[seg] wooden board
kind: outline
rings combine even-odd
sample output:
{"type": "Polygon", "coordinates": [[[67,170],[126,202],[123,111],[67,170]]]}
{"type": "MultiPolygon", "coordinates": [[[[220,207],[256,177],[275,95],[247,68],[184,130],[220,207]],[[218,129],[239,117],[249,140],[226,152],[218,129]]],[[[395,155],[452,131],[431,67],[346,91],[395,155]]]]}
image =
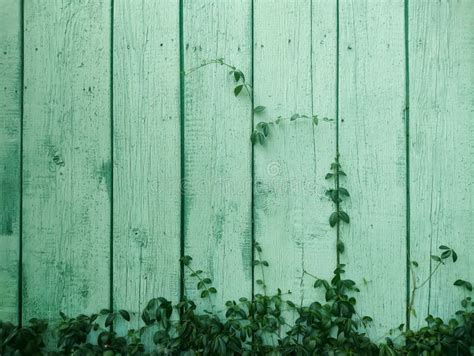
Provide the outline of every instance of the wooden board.
{"type": "Polygon", "coordinates": [[[56,318],[60,309],[68,314],[91,313],[109,305],[110,261],[110,217],[111,169],[110,71],[110,1],[54,1],[46,3],[42,1],[27,1],[24,8],[25,24],[24,154],[23,223],[23,318],[56,318]]]}
{"type": "MultiPolygon", "coordinates": [[[[219,65],[210,65],[185,76],[184,139],[184,223],[184,253],[193,257],[192,267],[203,270],[211,278],[218,293],[214,298],[215,303],[221,310],[225,301],[243,296],[250,297],[252,288],[251,183],[251,101],[244,95],[235,99],[233,92],[233,78],[228,74],[229,68],[219,65]]],[[[192,69],[206,61],[222,57],[227,62],[240,68],[250,82],[251,58],[251,1],[236,1],[186,0],[183,7],[184,25],[184,61],[186,70],[192,69]]],[[[185,282],[186,295],[195,298],[199,293],[196,289],[196,279],[187,274],[185,282]]]]}
{"type": "Polygon", "coordinates": [[[137,316],[132,326],[136,328],[140,313],[151,298],[162,296],[175,302],[179,300],[180,290],[180,171],[179,58],[179,1],[168,1],[162,4],[151,1],[115,0],[114,5],[114,91],[114,153],[114,196],[113,218],[114,234],[113,299],[116,309],[127,309],[137,316]]]}
{"type": "MultiPolygon", "coordinates": [[[[336,264],[336,232],[329,227],[328,219],[332,208],[324,193],[328,185],[324,177],[336,152],[335,141],[335,123],[322,122],[316,127],[309,118],[290,122],[286,121],[271,127],[269,136],[264,145],[255,145],[255,178],[254,195],[255,217],[255,239],[263,247],[263,260],[269,261],[269,267],[264,271],[269,294],[276,293],[277,288],[293,293],[291,300],[309,302],[316,294],[312,280],[304,276],[304,270],[322,277],[329,277],[336,264]]],[[[255,105],[265,105],[267,109],[264,114],[255,117],[255,126],[261,121],[269,122],[274,121],[280,116],[287,118],[297,113],[303,115],[335,116],[336,52],[336,7],[325,2],[295,1],[277,2],[260,0],[254,2],[254,28],[255,48],[254,59],[255,81],[255,105]]],[[[259,267],[255,269],[255,280],[263,278],[259,267]]],[[[262,288],[256,284],[255,291],[262,294],[262,288]]]]}
{"type": "Polygon", "coordinates": [[[438,245],[448,245],[457,251],[459,259],[454,265],[450,262],[440,268],[429,284],[417,291],[414,307],[419,318],[412,317],[413,327],[423,324],[427,313],[450,319],[461,307],[459,301],[468,294],[452,284],[457,278],[474,282],[474,242],[473,238],[474,222],[472,215],[474,208],[474,104],[473,100],[474,94],[474,3],[469,1],[411,1],[409,9],[410,96],[410,138],[411,258],[420,264],[417,273],[418,285],[425,280],[437,264],[429,259],[431,254],[439,254],[438,245]]]}
{"type": "Polygon", "coordinates": [[[405,126],[404,119],[405,97],[404,1],[342,1],[339,6],[340,35],[339,42],[339,149],[342,167],[348,177],[341,179],[341,186],[346,186],[351,195],[350,202],[341,206],[351,215],[350,225],[342,225],[340,236],[346,247],[346,252],[341,257],[341,262],[346,264],[347,276],[360,284],[361,292],[358,296],[358,309],[361,315],[371,315],[375,321],[368,333],[375,340],[389,330],[405,322],[406,307],[406,185],[405,126]]]}
{"type": "Polygon", "coordinates": [[[19,224],[20,212],[20,174],[21,116],[21,7],[20,1],[12,0],[5,0],[0,7],[0,22],[2,26],[0,33],[0,86],[1,90],[0,99],[0,247],[0,279],[2,287],[0,291],[0,320],[17,322],[18,314],[18,288],[20,245],[20,228],[19,224]]]}

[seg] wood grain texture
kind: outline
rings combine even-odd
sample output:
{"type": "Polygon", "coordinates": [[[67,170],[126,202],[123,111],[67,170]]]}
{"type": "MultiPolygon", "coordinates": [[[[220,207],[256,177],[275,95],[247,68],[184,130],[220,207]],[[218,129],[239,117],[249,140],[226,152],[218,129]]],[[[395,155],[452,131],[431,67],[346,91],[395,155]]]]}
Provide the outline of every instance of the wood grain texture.
{"type": "Polygon", "coordinates": [[[339,142],[340,162],[348,177],[341,179],[341,186],[346,187],[351,194],[351,200],[341,205],[351,216],[350,224],[341,226],[341,240],[345,243],[346,251],[341,257],[341,262],[346,264],[347,276],[355,280],[361,287],[358,308],[361,315],[371,315],[375,321],[368,335],[376,339],[392,328],[404,323],[406,310],[406,185],[405,126],[404,119],[405,97],[404,1],[354,1],[344,0],[340,2],[339,83],[339,142]]]}
{"type": "MultiPolygon", "coordinates": [[[[251,190],[251,101],[243,94],[236,99],[233,94],[233,79],[228,73],[230,69],[220,65],[210,65],[185,76],[184,169],[184,228],[185,254],[193,257],[192,266],[208,273],[218,291],[214,299],[216,305],[222,306],[225,301],[240,296],[251,296],[252,281],[251,190]]],[[[184,5],[184,23],[185,69],[191,69],[208,60],[220,58],[242,70],[250,82],[251,56],[251,1],[237,1],[185,0],[184,5]]],[[[185,281],[186,295],[199,298],[195,279],[188,274],[185,281]]]]}
{"type": "Polygon", "coordinates": [[[110,160],[111,156],[110,83],[110,1],[51,1],[47,3],[38,0],[25,2],[25,70],[24,117],[23,259],[23,316],[25,321],[32,317],[56,318],[60,309],[68,314],[90,313],[109,305],[110,257],[110,160]]]}
{"type": "Polygon", "coordinates": [[[438,245],[447,245],[458,251],[459,259],[454,265],[450,262],[440,268],[430,283],[417,291],[414,307],[419,318],[412,317],[413,327],[423,324],[427,313],[450,319],[460,307],[459,301],[467,294],[461,289],[452,285],[455,280],[462,279],[474,282],[473,236],[474,220],[472,216],[474,209],[474,65],[474,3],[470,1],[411,1],[409,9],[410,96],[410,163],[411,171],[410,188],[411,210],[411,258],[420,263],[416,273],[419,285],[435,267],[436,263],[430,260],[430,254],[439,254],[438,245]]]}
{"type": "Polygon", "coordinates": [[[19,224],[20,210],[20,175],[21,113],[21,3],[15,0],[4,0],[0,7],[0,21],[1,25],[0,36],[0,87],[1,91],[0,98],[0,285],[0,320],[16,322],[18,315],[18,280],[19,276],[20,236],[19,224]]]}
{"type": "MultiPolygon", "coordinates": [[[[312,113],[318,115],[319,123],[317,127],[313,127],[314,143],[314,161],[310,164],[314,165],[314,182],[313,205],[315,213],[311,227],[314,239],[308,239],[305,244],[305,249],[310,253],[305,253],[306,261],[306,269],[322,278],[331,278],[337,264],[336,259],[337,254],[336,247],[336,229],[329,226],[329,217],[334,208],[331,202],[325,195],[327,189],[333,188],[333,183],[324,179],[336,155],[336,121],[337,43],[337,7],[335,2],[330,0],[312,0],[312,113]]],[[[310,283],[306,285],[307,289],[311,284],[310,283]]]]}
{"type": "MultiPolygon", "coordinates": [[[[322,122],[317,126],[313,126],[312,121],[307,119],[273,125],[265,145],[255,145],[255,180],[254,195],[255,217],[255,240],[262,245],[264,259],[271,265],[265,271],[265,280],[269,293],[274,293],[278,287],[284,291],[291,290],[294,302],[310,301],[316,294],[311,280],[304,276],[304,270],[327,278],[336,265],[335,243],[336,237],[335,230],[330,229],[328,222],[331,206],[324,194],[328,184],[323,178],[336,154],[334,123],[322,122]]],[[[296,113],[309,116],[315,114],[335,118],[336,52],[336,6],[323,1],[316,1],[312,7],[310,1],[288,1],[278,2],[259,0],[254,2],[255,74],[255,104],[267,106],[265,114],[255,118],[255,125],[260,121],[275,121],[278,116],[289,117],[296,113]]],[[[255,269],[255,279],[262,279],[260,269],[255,269]]],[[[255,285],[256,292],[262,293],[261,286],[255,285]]]]}
{"type": "Polygon", "coordinates": [[[115,0],[114,5],[114,139],[114,205],[113,209],[114,235],[113,291],[115,308],[125,308],[136,315],[135,321],[139,320],[139,313],[152,297],[162,296],[176,302],[180,294],[180,160],[179,69],[179,1],[168,1],[161,4],[154,1],[115,0]]]}

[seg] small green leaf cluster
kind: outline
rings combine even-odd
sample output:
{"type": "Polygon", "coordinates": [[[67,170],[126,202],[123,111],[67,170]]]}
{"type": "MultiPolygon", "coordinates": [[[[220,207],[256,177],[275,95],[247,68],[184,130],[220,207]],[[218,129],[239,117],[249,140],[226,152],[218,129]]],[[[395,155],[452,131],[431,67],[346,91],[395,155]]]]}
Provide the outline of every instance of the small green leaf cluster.
{"type": "Polygon", "coordinates": [[[198,281],[196,286],[197,290],[201,291],[200,295],[202,299],[203,298],[208,298],[211,305],[213,307],[210,297],[212,294],[216,294],[217,292],[216,288],[212,286],[212,279],[205,277],[206,278],[201,277],[203,272],[202,270],[194,270],[191,266],[192,256],[182,256],[181,261],[186,268],[190,271],[190,276],[198,279],[198,281]]]}
{"type": "Polygon", "coordinates": [[[0,319],[0,355],[42,355],[45,344],[42,337],[48,328],[48,323],[43,320],[35,319],[30,320],[28,324],[22,327],[16,326],[9,322],[2,322],[0,319]]]}
{"type": "MultiPolygon", "coordinates": [[[[318,115],[295,114],[291,115],[293,116],[287,117],[278,116],[275,121],[261,122],[257,124],[255,129],[251,135],[251,140],[253,144],[259,143],[259,144],[263,145],[270,133],[270,128],[273,127],[273,128],[279,125],[285,121],[290,121],[290,122],[298,120],[298,119],[311,120],[314,126],[318,125],[319,119],[318,115]]],[[[259,106],[254,109],[254,113],[260,113],[264,111],[266,107],[259,106]]],[[[323,121],[332,121],[329,119],[324,117],[323,121]]]]}
{"type": "MultiPolygon", "coordinates": [[[[412,261],[409,267],[412,275],[412,288],[409,306],[408,308],[411,313],[416,317],[416,311],[414,308],[414,304],[416,295],[416,291],[421,288],[429,282],[440,267],[440,266],[445,265],[447,261],[451,258],[453,263],[457,262],[458,257],[456,252],[451,248],[445,245],[439,245],[440,255],[431,255],[431,260],[437,262],[436,266],[433,269],[430,265],[431,271],[428,276],[422,283],[418,284],[415,269],[419,267],[419,263],[416,261],[412,261]]],[[[462,280],[457,280],[453,285],[460,286],[465,286],[462,280]]],[[[469,285],[471,283],[465,282],[469,285]]],[[[472,291],[472,284],[471,289],[472,291]]]]}

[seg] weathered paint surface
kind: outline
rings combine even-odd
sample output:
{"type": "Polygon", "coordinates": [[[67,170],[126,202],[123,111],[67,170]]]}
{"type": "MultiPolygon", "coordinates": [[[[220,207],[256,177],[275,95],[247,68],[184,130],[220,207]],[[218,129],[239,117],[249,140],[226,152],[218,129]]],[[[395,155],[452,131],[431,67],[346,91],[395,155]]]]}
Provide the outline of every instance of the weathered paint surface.
{"type": "Polygon", "coordinates": [[[2,26],[0,33],[0,285],[0,320],[17,321],[18,305],[18,290],[20,243],[19,219],[20,215],[20,174],[21,114],[21,13],[20,2],[13,0],[2,1],[0,8],[0,22],[2,26]]]}
{"type": "MultiPolygon", "coordinates": [[[[283,291],[292,290],[294,301],[309,300],[314,294],[313,281],[304,276],[304,270],[327,278],[336,265],[336,254],[335,250],[336,232],[327,224],[332,206],[324,194],[328,183],[323,179],[336,152],[335,139],[335,122],[321,122],[321,128],[313,125],[309,118],[295,121],[271,125],[269,137],[263,146],[258,145],[255,149],[255,185],[254,189],[255,225],[255,239],[263,248],[262,260],[268,260],[270,267],[264,270],[265,278],[269,293],[274,293],[278,287],[283,291]]],[[[310,1],[288,1],[277,3],[261,0],[255,2],[254,12],[255,54],[254,66],[255,76],[255,105],[264,105],[268,108],[263,114],[255,117],[255,126],[261,121],[274,122],[280,115],[287,118],[296,113],[310,117],[314,114],[335,118],[335,42],[336,16],[335,7],[316,2],[312,7],[310,1]],[[329,61],[322,60],[326,55],[329,61]]],[[[263,279],[259,265],[255,271],[255,280],[263,279]]],[[[261,286],[255,284],[255,290],[262,293],[261,286]]]]}
{"type": "Polygon", "coordinates": [[[418,260],[417,281],[422,282],[435,267],[429,257],[441,243],[457,249],[460,261],[443,267],[432,281],[417,292],[411,324],[419,325],[427,313],[450,317],[463,293],[451,285],[455,279],[474,279],[473,243],[474,171],[473,85],[474,81],[474,3],[467,1],[378,1],[318,0],[168,1],[161,3],[127,0],[24,2],[24,86],[21,104],[21,10],[19,1],[3,0],[1,10],[0,90],[0,318],[16,320],[19,302],[25,321],[33,316],[55,318],[60,309],[70,314],[95,311],[109,305],[132,310],[136,326],[139,311],[150,297],[161,295],[176,301],[180,293],[197,297],[196,282],[189,274],[181,277],[178,259],[181,253],[193,256],[193,267],[210,275],[219,293],[213,298],[215,304],[259,291],[260,267],[252,271],[252,238],[261,244],[270,266],[264,273],[269,292],[292,290],[294,299],[307,301],[317,295],[303,271],[327,278],[336,265],[336,231],[327,221],[334,207],[324,194],[334,182],[323,179],[338,150],[348,177],[341,180],[352,196],[342,207],[350,213],[351,223],[338,233],[347,248],[340,258],[346,265],[347,277],[361,284],[358,309],[376,320],[369,333],[374,338],[406,321],[408,290],[415,280],[408,279],[407,259],[418,260]],[[248,84],[255,78],[254,104],[267,106],[265,113],[252,115],[252,102],[244,93],[235,99],[229,68],[213,63],[189,74],[189,70],[218,57],[244,71],[248,84]],[[305,119],[272,127],[266,144],[252,148],[249,138],[254,125],[297,114],[320,116],[318,126],[305,119]],[[23,275],[19,275],[19,256],[23,256],[23,275]],[[23,298],[18,302],[20,277],[23,298]],[[188,72],[180,83],[180,69],[188,72]],[[179,289],[183,277],[185,290],[179,289]]]}
{"type": "Polygon", "coordinates": [[[110,161],[111,155],[110,86],[110,3],[106,1],[59,2],[27,1],[24,10],[25,21],[24,36],[25,46],[23,150],[23,281],[23,319],[28,320],[33,317],[57,317],[60,310],[68,314],[89,313],[109,305],[110,255],[110,161]]]}
{"type": "MultiPolygon", "coordinates": [[[[249,297],[251,293],[252,273],[251,226],[251,143],[249,138],[251,131],[251,101],[244,93],[236,99],[233,94],[233,78],[228,74],[230,69],[221,65],[209,65],[197,71],[191,70],[209,59],[223,58],[226,62],[239,68],[250,78],[251,50],[250,1],[235,2],[200,0],[185,0],[183,9],[184,23],[183,37],[186,75],[184,86],[185,99],[184,106],[184,173],[183,181],[184,195],[184,253],[193,257],[192,267],[206,271],[219,293],[211,299],[219,306],[238,295],[249,297]]],[[[196,289],[197,280],[186,273],[185,284],[185,294],[193,298],[201,294],[196,289]]]]}
{"type": "Polygon", "coordinates": [[[341,178],[340,186],[347,187],[352,197],[341,206],[350,214],[351,224],[341,226],[341,240],[345,243],[346,251],[341,257],[341,262],[346,264],[347,275],[362,287],[358,305],[361,315],[375,315],[375,321],[369,332],[371,337],[377,338],[383,335],[391,328],[395,328],[404,323],[406,306],[406,173],[405,140],[405,97],[404,0],[385,1],[340,1],[339,74],[339,149],[342,167],[348,176],[341,178]]]}
{"type": "Polygon", "coordinates": [[[161,4],[151,1],[115,0],[114,13],[113,141],[113,193],[113,227],[114,231],[113,248],[113,301],[116,308],[124,308],[134,313],[134,320],[139,320],[139,313],[152,297],[163,296],[174,301],[179,300],[180,276],[179,260],[180,254],[180,126],[179,103],[179,20],[178,1],[169,1],[161,4]]]}
{"type": "Polygon", "coordinates": [[[474,100],[474,3],[469,1],[412,2],[409,9],[410,97],[410,163],[412,168],[410,178],[411,258],[420,264],[415,274],[419,285],[437,265],[430,259],[430,254],[439,254],[438,246],[445,244],[458,251],[459,261],[442,266],[429,284],[417,291],[414,307],[417,317],[411,316],[414,326],[420,325],[428,313],[450,318],[460,306],[460,302],[467,294],[459,288],[453,287],[453,282],[458,279],[474,281],[474,241],[473,237],[474,227],[474,100]]]}

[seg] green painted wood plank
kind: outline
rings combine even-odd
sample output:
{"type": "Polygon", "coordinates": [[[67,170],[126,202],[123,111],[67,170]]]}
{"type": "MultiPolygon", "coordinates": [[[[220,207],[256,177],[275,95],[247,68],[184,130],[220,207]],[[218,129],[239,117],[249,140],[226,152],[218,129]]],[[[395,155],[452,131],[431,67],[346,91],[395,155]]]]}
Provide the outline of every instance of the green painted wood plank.
{"type": "Polygon", "coordinates": [[[60,310],[68,314],[89,313],[109,305],[110,256],[110,160],[111,156],[110,87],[110,1],[104,1],[27,1],[25,5],[25,29],[24,151],[23,228],[23,316],[26,321],[32,317],[55,318],[60,310]]]}
{"type": "Polygon", "coordinates": [[[161,4],[151,1],[115,0],[114,5],[114,161],[114,204],[113,211],[114,239],[113,298],[116,308],[124,308],[136,314],[136,320],[148,301],[154,297],[163,296],[177,303],[180,293],[180,136],[179,93],[180,74],[179,63],[179,1],[169,1],[161,4]]]}
{"type": "MultiPolygon", "coordinates": [[[[336,232],[329,227],[328,220],[332,204],[325,198],[325,191],[328,185],[324,177],[336,152],[335,139],[335,123],[322,122],[314,128],[311,120],[299,120],[292,122],[286,122],[272,127],[266,144],[255,146],[255,239],[263,248],[263,258],[271,264],[265,271],[265,281],[268,287],[268,293],[275,293],[278,288],[292,291],[292,301],[311,301],[317,294],[313,287],[314,281],[303,277],[304,270],[323,277],[329,277],[336,264],[336,232]]],[[[289,117],[296,113],[307,115],[317,114],[334,118],[335,114],[336,56],[336,5],[317,0],[311,7],[311,1],[288,1],[276,2],[259,0],[254,3],[255,69],[255,104],[268,106],[265,114],[255,119],[255,125],[260,121],[274,121],[278,116],[289,117]]],[[[262,277],[258,267],[255,271],[256,280],[262,277]]],[[[256,292],[262,293],[261,286],[255,285],[256,292]]]]}
{"type": "Polygon", "coordinates": [[[18,290],[20,243],[19,219],[20,215],[20,179],[21,109],[21,5],[19,1],[13,0],[5,0],[0,7],[0,23],[2,24],[0,32],[0,86],[1,90],[0,101],[0,247],[0,282],[2,286],[0,290],[0,320],[7,320],[16,323],[18,316],[18,290]]]}
{"type": "MultiPolygon", "coordinates": [[[[244,94],[236,99],[233,94],[233,79],[228,74],[229,68],[219,65],[210,65],[185,76],[184,171],[184,224],[185,254],[193,257],[193,266],[209,275],[218,291],[213,301],[221,308],[226,300],[251,295],[252,280],[251,225],[251,106],[250,101],[244,94]]],[[[243,71],[250,81],[251,55],[251,2],[246,0],[237,2],[202,0],[184,1],[184,23],[185,69],[191,69],[210,59],[223,58],[243,71]]],[[[196,280],[187,274],[185,281],[186,295],[196,297],[199,293],[196,289],[196,280]]]]}
{"type": "Polygon", "coordinates": [[[368,334],[375,339],[405,321],[406,307],[406,171],[404,111],[405,97],[404,1],[359,1],[355,2],[343,0],[340,4],[339,75],[339,149],[342,167],[349,177],[341,179],[341,186],[346,186],[351,194],[350,202],[341,206],[347,210],[351,218],[350,224],[341,226],[341,238],[346,246],[346,252],[341,257],[341,262],[347,264],[347,275],[361,285],[358,307],[361,315],[371,315],[375,322],[368,334]]]}
{"type": "MultiPolygon", "coordinates": [[[[308,239],[305,244],[305,257],[306,269],[322,278],[331,278],[337,263],[336,258],[337,254],[336,247],[336,229],[330,227],[328,220],[334,208],[325,194],[327,189],[333,188],[331,181],[326,181],[325,177],[336,155],[336,123],[337,43],[337,7],[335,2],[324,0],[312,0],[312,112],[320,117],[318,127],[313,127],[314,143],[314,158],[311,163],[314,167],[314,193],[309,192],[316,201],[312,205],[316,211],[311,227],[314,239],[308,239]],[[331,121],[324,121],[326,117],[331,121]]],[[[305,288],[309,288],[310,284],[305,283],[305,288]]]]}
{"type": "Polygon", "coordinates": [[[418,284],[427,278],[436,263],[430,260],[430,254],[439,254],[438,246],[442,244],[450,246],[458,252],[459,260],[454,264],[450,263],[440,268],[431,281],[431,285],[427,285],[417,291],[414,307],[418,318],[412,317],[413,327],[422,324],[428,313],[446,318],[453,317],[455,311],[461,308],[459,301],[467,294],[452,284],[457,278],[474,282],[474,241],[472,237],[474,222],[472,215],[474,208],[474,127],[473,115],[474,109],[474,3],[469,1],[411,1],[409,9],[410,110],[410,144],[411,258],[420,263],[416,273],[418,284]]]}

